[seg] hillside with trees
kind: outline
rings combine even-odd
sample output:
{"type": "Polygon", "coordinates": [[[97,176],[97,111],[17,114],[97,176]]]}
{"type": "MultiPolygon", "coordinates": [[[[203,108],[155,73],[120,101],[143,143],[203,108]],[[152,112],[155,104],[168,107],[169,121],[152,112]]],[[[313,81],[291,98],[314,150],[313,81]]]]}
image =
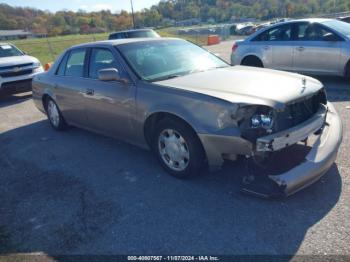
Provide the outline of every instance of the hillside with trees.
{"type": "MultiPolygon", "coordinates": [[[[211,21],[220,22],[225,22],[229,21],[233,18],[255,18],[264,20],[279,17],[299,17],[306,16],[310,14],[321,14],[346,11],[350,10],[350,0],[237,0],[162,0],[159,4],[135,13],[136,27],[170,26],[174,21],[178,21],[195,18],[199,19],[203,22],[211,21]]],[[[82,10],[75,12],[64,10],[55,13],[31,8],[12,7],[5,4],[0,4],[0,30],[13,29],[25,29],[38,34],[51,36],[73,34],[82,34],[121,30],[132,27],[132,17],[130,13],[126,11],[122,11],[118,13],[113,13],[107,10],[96,12],[86,12],[82,10]]]]}

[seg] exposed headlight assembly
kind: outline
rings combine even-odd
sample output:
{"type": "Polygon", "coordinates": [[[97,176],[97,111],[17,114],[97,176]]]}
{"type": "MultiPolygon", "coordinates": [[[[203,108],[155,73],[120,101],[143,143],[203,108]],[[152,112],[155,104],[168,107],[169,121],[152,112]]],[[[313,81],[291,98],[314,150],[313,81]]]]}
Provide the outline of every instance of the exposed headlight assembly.
{"type": "Polygon", "coordinates": [[[218,118],[218,125],[220,128],[224,128],[228,126],[241,126],[242,130],[253,129],[263,129],[267,131],[267,132],[271,132],[273,128],[274,124],[274,114],[273,109],[266,106],[259,106],[251,105],[253,106],[247,105],[249,106],[238,107],[229,109],[222,111],[218,118]]]}
{"type": "Polygon", "coordinates": [[[253,128],[257,128],[272,129],[274,123],[273,118],[273,114],[271,113],[269,114],[256,114],[251,117],[251,127],[253,128]]]}
{"type": "Polygon", "coordinates": [[[272,133],[275,127],[276,120],[276,115],[273,108],[267,106],[259,105],[255,105],[249,106],[240,109],[244,116],[243,121],[241,121],[240,128],[242,133],[242,137],[253,143],[256,143],[257,138],[265,136],[272,133]]]}

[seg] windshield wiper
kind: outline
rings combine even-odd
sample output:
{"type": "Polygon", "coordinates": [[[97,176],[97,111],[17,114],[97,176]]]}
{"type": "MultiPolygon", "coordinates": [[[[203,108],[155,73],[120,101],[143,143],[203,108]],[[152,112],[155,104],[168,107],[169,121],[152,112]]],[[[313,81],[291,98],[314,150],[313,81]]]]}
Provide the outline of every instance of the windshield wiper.
{"type": "Polygon", "coordinates": [[[195,73],[204,72],[208,70],[209,69],[204,69],[198,70],[200,69],[196,69],[189,71],[188,75],[189,74],[193,74],[195,73]]]}
{"type": "Polygon", "coordinates": [[[230,67],[226,65],[224,66],[219,66],[211,68],[210,70],[215,69],[226,68],[230,67]]]}
{"type": "Polygon", "coordinates": [[[203,72],[207,71],[221,68],[226,68],[230,66],[228,66],[224,65],[226,66],[221,66],[213,67],[205,69],[196,69],[189,71],[189,75],[190,74],[196,73],[203,72]]]}
{"type": "Polygon", "coordinates": [[[152,79],[151,82],[166,80],[176,78],[182,76],[182,75],[177,74],[174,74],[170,75],[158,78],[152,79]]]}
{"type": "Polygon", "coordinates": [[[174,74],[172,75],[170,75],[166,77],[166,79],[170,79],[179,77],[182,75],[174,74]]]}

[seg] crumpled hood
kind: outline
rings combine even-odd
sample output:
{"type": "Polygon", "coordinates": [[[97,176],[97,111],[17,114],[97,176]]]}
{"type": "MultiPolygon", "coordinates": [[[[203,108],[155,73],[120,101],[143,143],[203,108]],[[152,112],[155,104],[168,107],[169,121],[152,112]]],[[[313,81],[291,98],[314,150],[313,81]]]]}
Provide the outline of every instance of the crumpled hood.
{"type": "Polygon", "coordinates": [[[167,86],[208,95],[234,103],[260,104],[278,108],[284,107],[286,103],[308,96],[320,90],[324,87],[318,80],[297,74],[267,69],[239,66],[222,68],[192,74],[167,80],[155,82],[155,84],[167,86]],[[307,80],[304,86],[303,79],[307,80]]]}
{"type": "Polygon", "coordinates": [[[7,57],[0,58],[0,67],[9,66],[19,65],[24,64],[38,62],[38,59],[35,58],[31,56],[25,55],[21,56],[17,56],[7,57]]]}

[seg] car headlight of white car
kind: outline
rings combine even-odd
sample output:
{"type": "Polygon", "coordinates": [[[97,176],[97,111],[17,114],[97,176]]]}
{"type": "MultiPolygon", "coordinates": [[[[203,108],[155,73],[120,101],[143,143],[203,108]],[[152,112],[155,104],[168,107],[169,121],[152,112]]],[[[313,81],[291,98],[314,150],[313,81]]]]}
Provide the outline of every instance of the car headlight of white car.
{"type": "Polygon", "coordinates": [[[33,66],[35,69],[41,67],[42,66],[40,62],[38,61],[37,61],[33,63],[33,66]]]}
{"type": "Polygon", "coordinates": [[[40,73],[44,71],[44,70],[40,62],[38,61],[36,62],[34,62],[33,65],[33,72],[36,73],[40,73]]]}

